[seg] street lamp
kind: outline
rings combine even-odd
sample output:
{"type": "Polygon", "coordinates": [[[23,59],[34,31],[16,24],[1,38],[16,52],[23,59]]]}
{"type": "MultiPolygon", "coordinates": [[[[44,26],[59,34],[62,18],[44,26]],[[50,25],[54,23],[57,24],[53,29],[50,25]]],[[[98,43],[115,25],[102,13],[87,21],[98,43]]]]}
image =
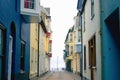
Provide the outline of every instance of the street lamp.
{"type": "Polygon", "coordinates": [[[58,55],[57,57],[57,72],[58,70],[58,55]]]}

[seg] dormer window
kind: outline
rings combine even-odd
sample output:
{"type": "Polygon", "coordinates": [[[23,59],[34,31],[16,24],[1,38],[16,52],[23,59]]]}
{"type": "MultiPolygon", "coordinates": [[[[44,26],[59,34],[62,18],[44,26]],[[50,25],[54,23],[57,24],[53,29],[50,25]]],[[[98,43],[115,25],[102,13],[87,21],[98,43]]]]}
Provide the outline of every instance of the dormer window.
{"type": "Polygon", "coordinates": [[[24,0],[24,8],[33,9],[35,9],[35,0],[24,0]]]}

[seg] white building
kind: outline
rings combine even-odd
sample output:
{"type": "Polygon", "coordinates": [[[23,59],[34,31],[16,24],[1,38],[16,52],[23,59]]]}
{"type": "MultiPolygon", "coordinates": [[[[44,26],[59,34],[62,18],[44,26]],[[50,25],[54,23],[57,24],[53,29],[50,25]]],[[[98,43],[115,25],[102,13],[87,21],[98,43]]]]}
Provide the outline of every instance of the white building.
{"type": "Polygon", "coordinates": [[[50,59],[52,52],[51,48],[52,46],[51,33],[52,33],[50,24],[51,20],[50,12],[50,8],[45,8],[41,6],[41,16],[42,20],[40,24],[39,33],[40,37],[39,38],[40,42],[39,40],[39,76],[49,71],[50,71],[50,59]]]}
{"type": "Polygon", "coordinates": [[[83,76],[90,80],[101,80],[101,47],[100,43],[101,45],[100,36],[101,36],[100,33],[100,7],[99,0],[87,0],[85,5],[84,10],[82,14],[82,28],[83,44],[83,76]]]}

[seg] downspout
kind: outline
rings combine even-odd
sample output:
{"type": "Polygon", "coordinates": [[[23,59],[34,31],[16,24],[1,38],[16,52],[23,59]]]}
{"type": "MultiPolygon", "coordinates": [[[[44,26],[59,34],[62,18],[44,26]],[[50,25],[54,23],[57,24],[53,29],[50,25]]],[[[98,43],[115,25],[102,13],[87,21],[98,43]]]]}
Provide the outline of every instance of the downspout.
{"type": "Polygon", "coordinates": [[[39,40],[40,36],[39,38],[40,34],[39,36],[40,29],[39,31],[40,27],[40,23],[38,23],[38,58],[36,59],[38,59],[37,63],[38,61],[37,66],[37,75],[39,78],[39,40]]]}
{"type": "Polygon", "coordinates": [[[102,68],[104,68],[103,65],[103,48],[102,50],[103,46],[103,36],[102,38],[103,33],[102,28],[103,24],[102,19],[104,13],[102,5],[102,0],[100,0],[99,4],[100,3],[99,5],[101,6],[99,6],[100,10],[100,33],[99,31],[100,36],[100,40],[101,46],[100,44],[101,48],[101,80],[104,80],[103,75],[104,74],[102,74],[104,69],[102,68]]]}
{"type": "Polygon", "coordinates": [[[81,67],[81,79],[83,80],[83,38],[82,34],[83,36],[82,31],[82,14],[80,14],[81,24],[81,44],[82,42],[81,47],[81,55],[82,53],[81,57],[82,61],[81,62],[82,66],[81,67]]]}

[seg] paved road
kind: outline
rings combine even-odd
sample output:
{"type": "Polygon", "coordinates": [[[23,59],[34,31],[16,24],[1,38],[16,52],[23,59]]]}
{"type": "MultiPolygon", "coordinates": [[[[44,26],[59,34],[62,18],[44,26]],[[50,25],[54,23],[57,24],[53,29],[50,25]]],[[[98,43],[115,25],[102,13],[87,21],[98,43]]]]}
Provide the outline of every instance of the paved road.
{"type": "Polygon", "coordinates": [[[42,77],[37,80],[81,80],[79,76],[69,72],[63,71],[59,72],[53,72],[49,73],[42,77]]]}

